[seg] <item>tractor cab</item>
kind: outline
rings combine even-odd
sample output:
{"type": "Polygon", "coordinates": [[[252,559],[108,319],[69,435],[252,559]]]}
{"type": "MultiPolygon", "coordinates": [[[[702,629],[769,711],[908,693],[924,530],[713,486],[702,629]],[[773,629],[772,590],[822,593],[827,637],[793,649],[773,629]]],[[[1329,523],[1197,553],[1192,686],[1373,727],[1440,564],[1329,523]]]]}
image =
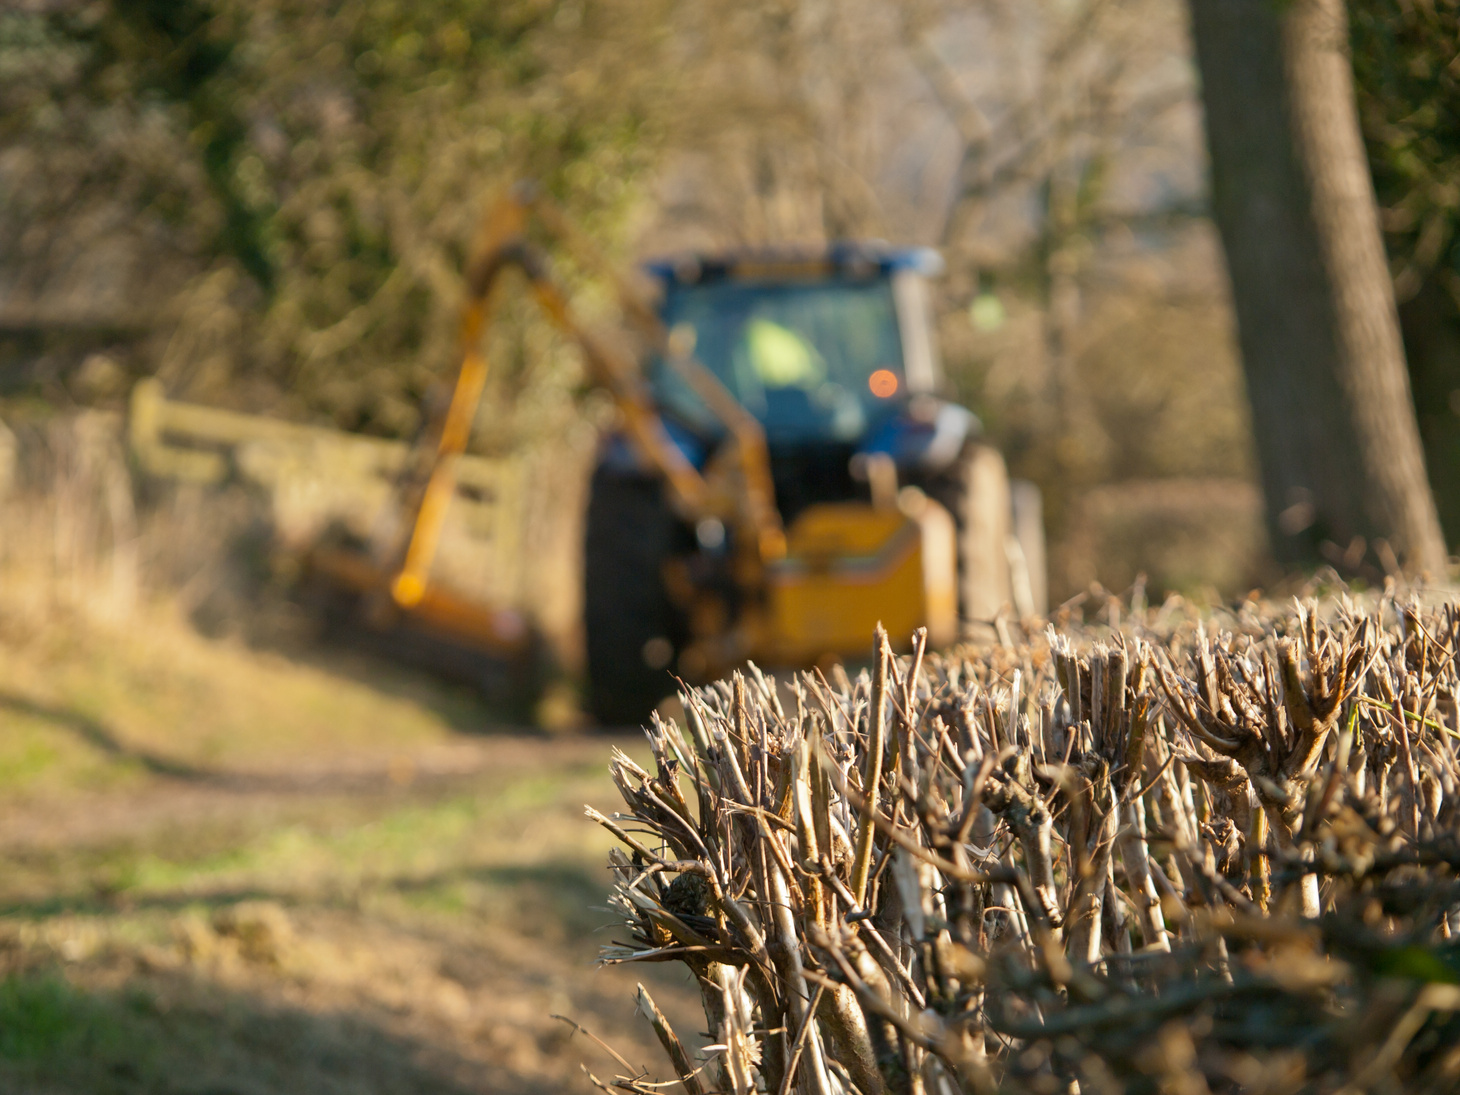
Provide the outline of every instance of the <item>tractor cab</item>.
{"type": "MultiPolygon", "coordinates": [[[[788,524],[808,505],[867,496],[866,457],[889,456],[903,479],[912,483],[928,463],[950,460],[979,425],[969,412],[936,399],[939,371],[925,279],[942,271],[941,257],[929,249],[896,250],[865,244],[839,244],[818,255],[764,253],[724,257],[698,257],[652,263],[646,268],[662,288],[660,311],[671,353],[692,354],[762,426],[769,451],[778,509],[788,524]]],[[[662,355],[649,364],[649,381],[669,435],[699,468],[724,437],[724,424],[662,355]]]]}

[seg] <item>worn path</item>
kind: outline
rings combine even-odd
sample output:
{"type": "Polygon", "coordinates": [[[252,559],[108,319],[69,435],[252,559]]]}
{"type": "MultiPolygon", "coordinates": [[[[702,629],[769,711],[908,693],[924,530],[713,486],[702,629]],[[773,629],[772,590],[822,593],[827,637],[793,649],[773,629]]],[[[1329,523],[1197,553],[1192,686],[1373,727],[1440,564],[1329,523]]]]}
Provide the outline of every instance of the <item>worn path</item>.
{"type": "MultiPolygon", "coordinates": [[[[632,736],[550,738],[488,730],[489,716],[459,694],[351,660],[293,659],[204,642],[180,632],[120,644],[114,635],[87,632],[0,646],[0,1088],[54,1093],[523,1092],[592,1090],[579,1065],[610,1076],[617,1066],[552,1014],[570,1015],[657,1074],[663,1070],[646,1026],[632,1012],[635,981],[666,970],[594,970],[596,948],[606,937],[604,838],[580,816],[583,803],[614,807],[605,761],[614,744],[639,751],[632,736]]],[[[678,977],[648,983],[687,1036],[701,1026],[691,986],[678,977]]]]}

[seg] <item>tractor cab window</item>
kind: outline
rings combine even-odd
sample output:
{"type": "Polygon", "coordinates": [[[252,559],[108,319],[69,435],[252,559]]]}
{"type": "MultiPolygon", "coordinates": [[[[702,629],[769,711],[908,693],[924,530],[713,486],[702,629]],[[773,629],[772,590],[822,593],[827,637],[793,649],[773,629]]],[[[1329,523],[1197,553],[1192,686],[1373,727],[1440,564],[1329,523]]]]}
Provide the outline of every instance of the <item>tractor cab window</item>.
{"type": "MultiPolygon", "coordinates": [[[[669,289],[663,317],[671,331],[672,352],[693,354],[763,424],[771,444],[855,442],[892,413],[904,390],[902,350],[891,283],[881,280],[784,283],[721,281],[669,289]]],[[[663,361],[654,363],[651,374],[658,398],[669,413],[710,436],[720,433],[720,424],[678,374],[663,361]]]]}

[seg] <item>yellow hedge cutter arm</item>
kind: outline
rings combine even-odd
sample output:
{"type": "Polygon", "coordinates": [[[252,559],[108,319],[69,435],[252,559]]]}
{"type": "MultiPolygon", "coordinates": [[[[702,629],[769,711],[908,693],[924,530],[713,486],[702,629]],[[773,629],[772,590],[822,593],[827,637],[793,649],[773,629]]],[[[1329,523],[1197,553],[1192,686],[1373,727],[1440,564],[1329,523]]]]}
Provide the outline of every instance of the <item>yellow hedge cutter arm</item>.
{"type": "Polygon", "coordinates": [[[614,275],[592,247],[574,232],[551,202],[527,186],[517,186],[490,206],[473,246],[460,328],[461,364],[449,405],[424,434],[402,492],[408,532],[403,549],[397,548],[387,584],[393,603],[406,612],[420,607],[430,591],[430,573],[456,482],[456,463],[466,448],[489,368],[482,341],[508,269],[520,270],[549,319],[581,348],[590,380],[610,393],[621,415],[624,431],[646,464],[663,478],[675,509],[690,523],[713,517],[740,531],[737,578],[744,589],[761,587],[765,565],[784,557],[786,540],[775,502],[765,435],[760,425],[706,368],[677,348],[652,308],[622,279],[614,275]],[[719,463],[709,482],[671,441],[650,398],[639,362],[612,345],[593,337],[577,319],[566,294],[550,274],[544,251],[528,235],[535,226],[613,282],[625,313],[725,426],[733,443],[733,461],[719,463]]]}

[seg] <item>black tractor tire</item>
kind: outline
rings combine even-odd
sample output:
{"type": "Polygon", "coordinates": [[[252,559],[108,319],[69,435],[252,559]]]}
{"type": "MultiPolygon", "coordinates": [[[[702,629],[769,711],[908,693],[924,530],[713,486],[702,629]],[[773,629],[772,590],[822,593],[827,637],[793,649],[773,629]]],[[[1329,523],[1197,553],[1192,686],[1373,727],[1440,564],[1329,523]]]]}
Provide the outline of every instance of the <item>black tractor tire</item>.
{"type": "Polygon", "coordinates": [[[685,618],[672,602],[665,587],[664,568],[683,536],[683,528],[665,501],[662,483],[653,477],[623,475],[600,467],[593,476],[586,520],[584,606],[589,711],[602,727],[640,726],[646,723],[657,704],[677,689],[671,672],[688,633],[685,618]]]}

